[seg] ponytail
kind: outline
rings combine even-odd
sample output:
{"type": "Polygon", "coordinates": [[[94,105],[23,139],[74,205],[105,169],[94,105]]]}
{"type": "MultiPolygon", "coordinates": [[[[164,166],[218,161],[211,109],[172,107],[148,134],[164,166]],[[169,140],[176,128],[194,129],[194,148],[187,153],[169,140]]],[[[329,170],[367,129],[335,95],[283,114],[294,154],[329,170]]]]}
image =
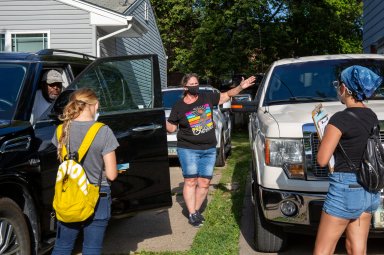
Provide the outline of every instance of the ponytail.
{"type": "Polygon", "coordinates": [[[64,158],[61,158],[61,152],[64,146],[68,145],[70,137],[69,133],[71,122],[75,119],[82,113],[85,108],[87,104],[96,104],[98,101],[97,97],[94,91],[88,88],[83,88],[74,92],[70,97],[70,99],[59,118],[63,123],[62,133],[60,137],[58,137],[57,155],[58,159],[62,162],[64,158]]]}

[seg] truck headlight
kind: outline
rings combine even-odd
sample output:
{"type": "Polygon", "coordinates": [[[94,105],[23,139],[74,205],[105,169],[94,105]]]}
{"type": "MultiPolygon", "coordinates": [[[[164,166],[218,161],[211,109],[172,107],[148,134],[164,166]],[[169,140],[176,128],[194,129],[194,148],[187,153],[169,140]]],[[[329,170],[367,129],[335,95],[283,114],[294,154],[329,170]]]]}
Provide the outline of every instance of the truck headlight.
{"type": "Polygon", "coordinates": [[[293,178],[304,179],[303,149],[303,144],[301,139],[278,139],[266,138],[265,143],[265,161],[267,165],[272,166],[278,167],[282,167],[288,176],[289,178],[293,178]]]}

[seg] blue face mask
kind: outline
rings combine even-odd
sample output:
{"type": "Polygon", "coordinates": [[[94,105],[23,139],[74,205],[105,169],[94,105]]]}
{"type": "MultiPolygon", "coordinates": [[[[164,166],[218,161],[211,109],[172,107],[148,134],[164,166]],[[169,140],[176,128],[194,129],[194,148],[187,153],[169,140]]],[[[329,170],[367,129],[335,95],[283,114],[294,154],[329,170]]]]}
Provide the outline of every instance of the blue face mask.
{"type": "Polygon", "coordinates": [[[199,87],[198,85],[196,86],[186,86],[187,90],[189,94],[195,96],[193,95],[198,95],[199,93],[199,87]]]}

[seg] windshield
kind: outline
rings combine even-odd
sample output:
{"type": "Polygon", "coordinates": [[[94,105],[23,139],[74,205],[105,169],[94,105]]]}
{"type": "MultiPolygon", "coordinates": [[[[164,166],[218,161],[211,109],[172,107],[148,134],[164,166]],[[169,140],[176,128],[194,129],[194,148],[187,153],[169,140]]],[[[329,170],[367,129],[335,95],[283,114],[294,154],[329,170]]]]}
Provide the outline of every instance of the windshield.
{"type": "MultiPolygon", "coordinates": [[[[171,109],[177,101],[183,97],[183,94],[184,90],[180,90],[182,89],[178,90],[166,90],[162,91],[163,107],[166,109],[171,109]]],[[[205,87],[200,87],[201,94],[202,93],[214,93],[214,90],[203,88],[205,87]]],[[[214,104],[213,109],[217,109],[217,105],[216,107],[214,104]]]]}
{"type": "MultiPolygon", "coordinates": [[[[366,59],[351,59],[345,60],[335,60],[317,61],[282,65],[274,68],[265,96],[263,105],[285,104],[289,103],[316,102],[334,101],[338,101],[336,91],[332,84],[342,70],[347,67],[353,65],[361,65],[369,68],[379,75],[383,75],[384,69],[384,61],[380,60],[366,59]]],[[[384,89],[382,84],[372,99],[384,99],[384,89]]]]}
{"type": "Polygon", "coordinates": [[[26,66],[21,64],[16,64],[0,63],[0,119],[5,120],[11,119],[13,116],[16,108],[16,104],[19,93],[26,75],[26,66]]]}

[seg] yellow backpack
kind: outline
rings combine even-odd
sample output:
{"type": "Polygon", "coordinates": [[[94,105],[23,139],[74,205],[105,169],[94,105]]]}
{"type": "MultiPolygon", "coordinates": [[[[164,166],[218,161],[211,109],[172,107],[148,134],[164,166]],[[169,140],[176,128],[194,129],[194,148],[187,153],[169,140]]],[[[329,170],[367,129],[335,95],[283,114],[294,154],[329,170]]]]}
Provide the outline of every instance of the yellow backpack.
{"type": "MultiPolygon", "coordinates": [[[[96,121],[90,128],[86,134],[77,152],[78,156],[77,158],[72,155],[76,154],[70,153],[68,154],[66,146],[64,145],[60,154],[63,161],[60,165],[58,169],[55,187],[55,193],[53,203],[53,207],[55,211],[57,219],[66,223],[79,222],[84,221],[94,214],[94,210],[99,198],[99,192],[101,181],[101,172],[98,185],[89,183],[85,170],[80,163],[91,145],[98,131],[104,124],[96,121]]],[[[59,125],[57,129],[57,139],[59,139],[62,133],[62,125],[59,125]]]]}

